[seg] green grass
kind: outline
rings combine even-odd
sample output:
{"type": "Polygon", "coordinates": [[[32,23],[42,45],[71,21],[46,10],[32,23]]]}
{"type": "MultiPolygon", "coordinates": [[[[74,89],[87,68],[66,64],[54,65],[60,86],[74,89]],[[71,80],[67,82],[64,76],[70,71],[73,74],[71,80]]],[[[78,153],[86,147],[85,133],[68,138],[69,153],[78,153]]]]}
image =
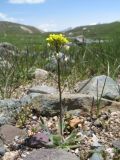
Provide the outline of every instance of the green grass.
{"type": "Polygon", "coordinates": [[[32,45],[37,46],[43,43],[44,39],[45,41],[46,34],[45,34],[41,31],[36,28],[31,26],[25,25],[9,22],[4,22],[0,21],[0,43],[3,42],[8,42],[13,44],[19,48],[24,48],[26,46],[30,46],[32,45]],[[25,30],[21,28],[21,26],[26,28],[29,30],[25,30]],[[32,32],[29,32],[30,31],[32,32]]]}
{"type": "Polygon", "coordinates": [[[11,43],[19,48],[24,48],[26,46],[32,46],[30,45],[34,46],[33,45],[37,46],[42,44],[45,38],[45,36],[40,34],[36,34],[32,35],[28,34],[29,35],[25,34],[27,35],[23,34],[18,34],[12,35],[14,34],[9,34],[6,36],[5,36],[2,34],[0,34],[0,43],[3,42],[7,42],[11,43]]]}
{"type": "MultiPolygon", "coordinates": [[[[99,36],[106,38],[110,38],[113,39],[112,41],[99,44],[90,44],[78,46],[71,46],[69,51],[63,50],[61,51],[64,53],[69,56],[69,61],[66,63],[61,64],[62,70],[62,85],[64,82],[64,80],[68,81],[69,85],[69,86],[73,86],[76,82],[82,79],[86,79],[91,77],[91,76],[103,74],[111,76],[112,78],[116,78],[120,73],[120,38],[119,33],[120,27],[119,28],[120,23],[116,22],[116,23],[107,24],[94,26],[87,26],[90,27],[95,27],[95,30],[99,36]],[[119,34],[114,34],[113,34],[114,32],[119,34]]],[[[1,32],[0,33],[0,42],[9,42],[13,44],[19,48],[20,49],[20,55],[19,57],[13,57],[13,60],[15,59],[14,58],[19,58],[15,60],[17,61],[13,61],[14,65],[15,66],[14,79],[13,78],[12,80],[13,76],[9,77],[11,78],[10,85],[12,82],[14,87],[17,79],[19,78],[19,84],[23,83],[29,79],[28,72],[29,69],[33,67],[46,69],[45,65],[49,63],[49,57],[51,54],[50,48],[48,48],[46,42],[46,37],[51,33],[40,33],[42,32],[32,34],[24,33],[14,33],[10,32],[5,35],[5,33],[1,32]],[[26,53],[21,52],[21,51],[26,50],[26,53]]],[[[8,77],[9,71],[8,69],[4,74],[4,70],[1,70],[0,77],[0,81],[3,86],[7,85],[6,84],[5,80],[2,78],[4,77],[6,80],[5,75],[8,77]],[[5,76],[1,76],[2,74],[5,76]]],[[[77,28],[74,30],[75,35],[79,34],[80,28],[77,28]]],[[[89,38],[94,38],[96,37],[92,36],[89,38]]],[[[91,35],[85,35],[89,37],[91,35]]],[[[58,70],[54,70],[55,73],[58,70]]],[[[67,34],[70,32],[66,32],[67,34]]]]}

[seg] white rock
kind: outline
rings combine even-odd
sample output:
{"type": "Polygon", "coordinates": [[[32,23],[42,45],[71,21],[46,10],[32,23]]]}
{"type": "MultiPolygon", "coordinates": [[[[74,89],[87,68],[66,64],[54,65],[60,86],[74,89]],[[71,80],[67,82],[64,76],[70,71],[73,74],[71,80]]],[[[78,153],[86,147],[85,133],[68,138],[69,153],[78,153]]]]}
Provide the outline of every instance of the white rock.
{"type": "Polygon", "coordinates": [[[106,150],[109,154],[111,157],[111,159],[114,155],[114,151],[113,148],[107,148],[106,150]]]}
{"type": "Polygon", "coordinates": [[[96,147],[101,147],[101,144],[99,143],[99,139],[97,138],[95,134],[93,134],[93,136],[91,140],[91,146],[96,147]]]}
{"type": "Polygon", "coordinates": [[[3,158],[3,160],[13,160],[17,159],[18,155],[19,157],[19,152],[17,151],[14,151],[10,152],[6,152],[3,158]]]}
{"type": "Polygon", "coordinates": [[[39,68],[35,70],[35,79],[46,79],[47,78],[49,73],[45,70],[39,68]]]}

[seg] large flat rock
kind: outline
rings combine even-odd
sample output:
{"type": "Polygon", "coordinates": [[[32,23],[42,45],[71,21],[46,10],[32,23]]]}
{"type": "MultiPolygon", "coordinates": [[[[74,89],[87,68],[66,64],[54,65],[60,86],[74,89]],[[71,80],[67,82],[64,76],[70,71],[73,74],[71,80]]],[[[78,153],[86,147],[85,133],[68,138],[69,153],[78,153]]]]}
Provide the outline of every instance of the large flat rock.
{"type": "MultiPolygon", "coordinates": [[[[35,93],[31,93],[27,95],[26,95],[20,99],[16,100],[15,99],[11,100],[11,99],[4,100],[0,100],[0,122],[1,126],[3,124],[9,123],[10,121],[14,121],[14,119],[17,113],[19,113],[22,107],[26,107],[27,105],[31,105],[40,112],[41,115],[46,116],[51,116],[59,114],[60,110],[59,101],[59,94],[45,94],[35,93]]],[[[62,93],[62,98],[63,110],[66,111],[78,109],[84,110],[88,110],[89,111],[92,105],[93,100],[93,96],[88,95],[84,94],[79,94],[81,93],[76,94],[64,93],[63,95],[62,93]]],[[[102,107],[110,105],[112,102],[113,101],[102,99],[101,100],[100,107],[102,107]]],[[[97,101],[95,97],[94,98],[94,105],[96,105],[97,101]]]]}
{"type": "Polygon", "coordinates": [[[0,127],[0,138],[1,136],[3,140],[4,138],[4,143],[9,144],[11,144],[16,136],[21,137],[25,137],[27,133],[23,130],[11,125],[2,125],[4,126],[0,127]]]}
{"type": "Polygon", "coordinates": [[[29,89],[27,93],[35,93],[48,94],[58,93],[57,89],[53,87],[50,87],[46,85],[37,85],[39,86],[35,86],[29,89]]]}
{"type": "MultiPolygon", "coordinates": [[[[52,116],[58,114],[59,114],[60,110],[59,101],[59,94],[51,94],[53,95],[48,94],[46,95],[42,94],[41,96],[41,94],[37,96],[32,100],[32,105],[44,116],[52,116]]],[[[88,95],[82,94],[76,94],[64,93],[62,96],[62,100],[63,110],[66,111],[78,109],[89,111],[91,108],[93,101],[93,97],[88,95]]],[[[100,107],[103,107],[112,103],[111,101],[103,99],[101,99],[100,107]]],[[[94,100],[94,104],[95,106],[97,102],[97,98],[95,98],[94,100]]]]}
{"type": "Polygon", "coordinates": [[[24,158],[22,159],[25,160],[78,160],[80,159],[73,154],[69,152],[63,151],[65,150],[57,149],[37,149],[39,150],[35,150],[31,152],[31,154],[24,158]]]}

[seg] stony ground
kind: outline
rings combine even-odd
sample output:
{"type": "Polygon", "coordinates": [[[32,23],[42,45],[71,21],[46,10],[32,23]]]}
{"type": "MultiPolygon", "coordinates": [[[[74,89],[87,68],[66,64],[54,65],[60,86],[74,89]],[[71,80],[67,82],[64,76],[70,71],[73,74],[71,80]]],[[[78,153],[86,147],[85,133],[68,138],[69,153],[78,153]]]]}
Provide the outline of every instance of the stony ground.
{"type": "MultiPolygon", "coordinates": [[[[36,110],[32,109],[32,106],[28,106],[22,110],[20,114],[16,117],[16,121],[11,125],[4,125],[0,130],[0,136],[3,141],[5,145],[6,152],[4,156],[1,156],[1,160],[37,160],[41,155],[42,159],[45,157],[45,153],[49,153],[51,155],[52,159],[46,158],[52,160],[54,156],[59,160],[56,155],[61,154],[65,155],[63,159],[61,155],[60,159],[69,160],[75,160],[74,156],[76,155],[76,160],[120,160],[120,109],[119,105],[111,106],[107,107],[100,110],[97,115],[95,108],[91,109],[91,112],[86,112],[77,110],[71,111],[65,113],[63,119],[63,125],[64,127],[62,143],[61,142],[61,138],[59,135],[59,116],[49,117],[41,117],[39,113],[36,110]],[[50,149],[61,148],[66,150],[70,153],[69,158],[64,158],[68,156],[66,156],[66,152],[64,153],[58,150],[52,156],[50,149]],[[43,148],[42,153],[40,148],[43,148]]],[[[13,98],[19,98],[26,94],[28,89],[35,85],[46,84],[49,86],[55,86],[56,84],[52,81],[44,81],[46,82],[36,80],[31,85],[31,83],[24,86],[20,86],[13,94],[13,98]]],[[[5,151],[1,149],[2,148],[0,145],[0,153],[5,151]]],[[[2,146],[2,141],[0,144],[2,146]]]]}
{"type": "MultiPolygon", "coordinates": [[[[106,160],[119,160],[120,158],[119,150],[120,148],[120,111],[117,111],[110,113],[110,111],[101,111],[101,112],[97,119],[96,113],[92,115],[84,112],[80,114],[78,110],[73,113],[69,112],[65,114],[64,122],[65,124],[64,132],[63,136],[65,140],[68,137],[74,132],[72,139],[70,139],[69,143],[65,145],[61,145],[62,148],[65,148],[74,154],[76,154],[79,158],[80,156],[80,160],[103,160],[99,158],[98,159],[98,154],[104,158],[106,160]]],[[[43,117],[38,117],[40,116],[36,114],[38,113],[32,113],[32,111],[28,118],[25,122],[23,126],[20,126],[20,119],[17,121],[16,126],[19,127],[27,131],[27,135],[29,138],[33,137],[37,139],[36,141],[30,140],[26,146],[25,142],[25,138],[19,139],[19,137],[15,137],[13,141],[12,140],[10,145],[6,145],[7,149],[7,151],[3,157],[2,159],[5,160],[18,160],[27,159],[24,157],[26,157],[31,153],[32,153],[35,147],[40,148],[49,148],[49,141],[47,136],[46,138],[46,134],[42,134],[44,129],[45,131],[49,130],[52,136],[52,134],[59,134],[58,129],[59,124],[59,120],[57,116],[49,118],[43,117]],[[45,143],[42,143],[39,141],[41,137],[45,143]],[[44,123],[44,126],[40,124],[44,123]]],[[[7,139],[11,139],[9,133],[3,129],[3,134],[6,133],[9,138],[7,139]]],[[[50,146],[53,148],[56,146],[50,146]]],[[[13,132],[13,127],[12,130],[13,132]]],[[[15,136],[14,134],[13,137],[15,136]]]]}

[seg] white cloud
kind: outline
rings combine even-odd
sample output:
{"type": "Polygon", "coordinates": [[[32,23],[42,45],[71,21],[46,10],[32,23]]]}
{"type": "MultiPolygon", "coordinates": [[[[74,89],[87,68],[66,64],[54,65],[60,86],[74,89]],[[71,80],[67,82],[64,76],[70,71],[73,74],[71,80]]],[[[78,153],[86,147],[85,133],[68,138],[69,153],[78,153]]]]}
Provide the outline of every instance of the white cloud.
{"type": "Polygon", "coordinates": [[[31,4],[43,3],[47,0],[9,0],[9,3],[18,4],[22,4],[26,3],[31,4]]]}
{"type": "Polygon", "coordinates": [[[57,27],[57,24],[53,23],[44,23],[46,24],[41,24],[37,26],[38,28],[46,32],[49,31],[56,31],[57,27]]]}
{"type": "Polygon", "coordinates": [[[88,25],[92,25],[103,24],[101,22],[94,22],[88,25]]]}
{"type": "Polygon", "coordinates": [[[0,13],[0,21],[4,21],[17,22],[21,22],[25,20],[22,19],[17,19],[13,17],[11,17],[1,12],[0,13]]]}
{"type": "Polygon", "coordinates": [[[53,22],[49,22],[51,23],[46,23],[38,25],[37,28],[38,28],[46,32],[51,31],[58,31],[63,30],[68,27],[66,27],[66,26],[61,24],[59,25],[53,22]]]}
{"type": "Polygon", "coordinates": [[[18,21],[14,18],[12,17],[9,17],[9,16],[5,14],[0,12],[0,20],[6,21],[10,21],[14,22],[18,21]]]}

